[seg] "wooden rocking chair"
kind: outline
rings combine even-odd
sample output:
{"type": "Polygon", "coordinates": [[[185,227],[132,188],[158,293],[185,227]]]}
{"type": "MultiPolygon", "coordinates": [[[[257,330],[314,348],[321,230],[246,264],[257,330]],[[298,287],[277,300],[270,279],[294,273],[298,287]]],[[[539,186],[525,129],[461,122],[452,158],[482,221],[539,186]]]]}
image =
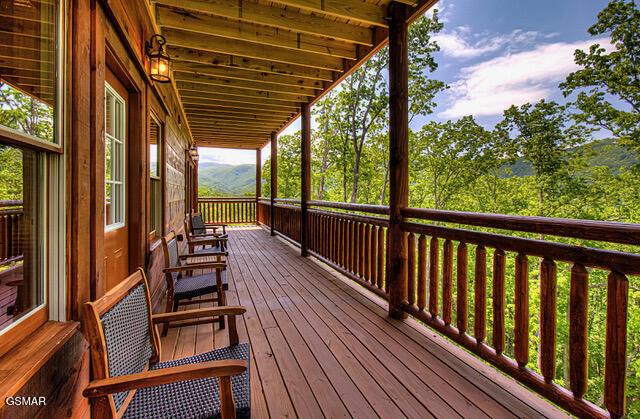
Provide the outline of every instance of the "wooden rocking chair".
{"type": "MultiPolygon", "coordinates": [[[[226,304],[225,292],[228,288],[228,280],[226,272],[226,252],[207,248],[207,252],[192,253],[180,255],[178,249],[178,244],[175,232],[171,232],[162,239],[165,261],[165,275],[167,287],[166,312],[178,311],[179,305],[198,304],[205,302],[216,302],[221,306],[226,304]],[[214,294],[217,296],[207,299],[191,300],[207,294],[214,294]],[[196,275],[192,274],[194,270],[213,270],[215,271],[196,275]],[[215,261],[198,262],[193,259],[200,260],[204,257],[212,257],[215,261]]],[[[161,336],[166,336],[170,324],[165,324],[161,336]]],[[[224,318],[220,318],[220,328],[224,328],[224,318]]]]}
{"type": "Polygon", "coordinates": [[[92,418],[166,418],[171,417],[192,418],[250,418],[249,343],[239,343],[235,316],[244,314],[244,307],[238,306],[208,308],[152,315],[149,287],[143,271],[140,269],[98,300],[84,305],[84,315],[86,335],[90,343],[93,379],[82,394],[92,400],[92,418]],[[188,320],[192,324],[210,323],[216,317],[227,317],[230,346],[193,356],[159,363],[160,339],[155,325],[188,320]]]}
{"type": "Polygon", "coordinates": [[[191,217],[189,214],[185,214],[184,225],[185,231],[190,253],[204,253],[212,251],[225,251],[227,248],[228,235],[213,232],[195,233],[191,221],[191,217]]]}

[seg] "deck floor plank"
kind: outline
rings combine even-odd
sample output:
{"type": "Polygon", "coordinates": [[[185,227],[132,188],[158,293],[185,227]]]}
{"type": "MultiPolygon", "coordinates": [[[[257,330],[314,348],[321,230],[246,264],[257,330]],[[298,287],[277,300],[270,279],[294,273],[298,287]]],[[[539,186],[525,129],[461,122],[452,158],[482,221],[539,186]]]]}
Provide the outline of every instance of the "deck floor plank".
{"type": "MultiPolygon", "coordinates": [[[[412,418],[445,417],[568,417],[563,412],[522,386],[413,320],[398,321],[388,318],[383,300],[312,258],[301,258],[298,250],[281,239],[272,237],[261,227],[241,227],[230,230],[229,283],[228,303],[245,305],[247,312],[237,323],[241,341],[249,341],[252,346],[251,374],[252,416],[256,418],[304,417],[412,418]]],[[[162,359],[191,355],[229,344],[227,334],[215,324],[184,327],[171,330],[162,340],[162,359]]]]}

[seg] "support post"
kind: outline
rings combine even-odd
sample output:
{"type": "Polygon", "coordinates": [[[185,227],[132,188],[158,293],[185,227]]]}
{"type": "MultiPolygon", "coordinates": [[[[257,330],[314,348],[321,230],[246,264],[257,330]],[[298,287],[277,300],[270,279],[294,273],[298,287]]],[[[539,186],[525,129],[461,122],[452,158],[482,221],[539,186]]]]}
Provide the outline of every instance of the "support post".
{"type": "Polygon", "coordinates": [[[404,234],[401,229],[402,217],[401,210],[408,205],[408,49],[407,18],[409,9],[407,5],[395,1],[389,4],[389,93],[390,99],[389,142],[389,155],[390,181],[389,203],[390,211],[388,235],[388,242],[389,262],[387,266],[387,279],[389,283],[389,315],[394,318],[406,318],[407,314],[400,310],[400,306],[407,300],[407,246],[404,234]]]}
{"type": "Polygon", "coordinates": [[[311,158],[311,105],[307,103],[303,103],[301,110],[301,227],[300,234],[301,256],[305,257],[308,256],[308,201],[310,200],[311,178],[310,164],[311,158]]]}
{"type": "Polygon", "coordinates": [[[260,198],[262,195],[262,180],[261,176],[262,174],[261,149],[257,147],[256,152],[256,199],[255,206],[256,224],[259,225],[259,223],[257,215],[257,211],[259,203],[260,198]]]}
{"type": "Polygon", "coordinates": [[[270,183],[271,181],[270,204],[270,222],[271,236],[275,236],[275,200],[278,194],[278,187],[277,178],[278,174],[277,165],[277,150],[278,146],[277,135],[274,131],[271,134],[271,167],[270,165],[271,172],[271,176],[270,183]]]}

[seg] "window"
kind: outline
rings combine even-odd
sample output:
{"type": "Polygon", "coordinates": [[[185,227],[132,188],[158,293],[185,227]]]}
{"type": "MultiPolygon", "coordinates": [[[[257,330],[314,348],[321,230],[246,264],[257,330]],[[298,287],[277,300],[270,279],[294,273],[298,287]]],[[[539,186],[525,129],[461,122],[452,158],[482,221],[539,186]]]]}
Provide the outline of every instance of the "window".
{"type": "Polygon", "coordinates": [[[125,226],[125,198],[126,194],[125,187],[126,157],[126,108],[124,99],[106,82],[105,91],[105,225],[108,230],[125,226]]]}
{"type": "Polygon", "coordinates": [[[150,126],[149,154],[150,174],[150,199],[149,234],[150,238],[157,238],[162,236],[163,232],[163,204],[162,195],[163,149],[164,145],[163,140],[163,128],[160,122],[152,115],[150,126]]]}
{"type": "Polygon", "coordinates": [[[42,2],[8,0],[2,2],[3,23],[2,28],[2,59],[0,63],[0,357],[20,340],[48,319],[64,320],[66,307],[64,261],[65,235],[65,166],[62,151],[64,103],[63,89],[65,72],[61,70],[60,63],[64,62],[63,23],[64,11],[59,1],[42,2]]]}
{"type": "Polygon", "coordinates": [[[50,41],[56,39],[56,2],[38,2],[10,0],[2,2],[2,13],[21,17],[18,19],[3,18],[2,37],[3,58],[0,62],[0,123],[6,136],[23,137],[52,144],[58,140],[54,132],[54,124],[57,95],[55,71],[57,59],[56,43],[50,41]]]}

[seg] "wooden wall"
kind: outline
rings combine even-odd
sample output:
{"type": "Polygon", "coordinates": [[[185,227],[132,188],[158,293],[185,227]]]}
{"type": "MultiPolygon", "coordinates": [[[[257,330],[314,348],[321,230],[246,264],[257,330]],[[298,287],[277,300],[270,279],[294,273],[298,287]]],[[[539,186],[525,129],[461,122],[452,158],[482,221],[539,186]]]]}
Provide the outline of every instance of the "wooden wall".
{"type": "MultiPolygon", "coordinates": [[[[130,271],[143,264],[148,274],[155,309],[160,310],[166,287],[162,272],[164,257],[160,240],[148,240],[149,189],[148,142],[150,115],[151,110],[165,123],[165,181],[164,234],[174,230],[179,234],[183,233],[183,221],[185,209],[185,160],[191,139],[177,96],[172,85],[153,84],[145,74],[144,42],[155,32],[146,1],[110,0],[69,0],[68,15],[69,56],[67,66],[68,93],[67,112],[68,121],[65,148],[67,155],[67,246],[68,320],[82,321],[80,313],[84,303],[106,292],[104,281],[104,189],[103,91],[105,68],[110,64],[108,52],[113,53],[139,99],[134,114],[140,125],[131,131],[138,154],[130,152],[129,157],[137,159],[131,182],[137,182],[134,190],[140,191],[139,196],[129,200],[130,212],[138,215],[129,227],[138,231],[130,243],[130,271]]],[[[87,400],[80,393],[91,378],[87,343],[79,332],[37,372],[24,385],[19,394],[42,394],[48,396],[47,406],[36,411],[25,409],[23,417],[87,417],[89,413],[87,400]]]]}

